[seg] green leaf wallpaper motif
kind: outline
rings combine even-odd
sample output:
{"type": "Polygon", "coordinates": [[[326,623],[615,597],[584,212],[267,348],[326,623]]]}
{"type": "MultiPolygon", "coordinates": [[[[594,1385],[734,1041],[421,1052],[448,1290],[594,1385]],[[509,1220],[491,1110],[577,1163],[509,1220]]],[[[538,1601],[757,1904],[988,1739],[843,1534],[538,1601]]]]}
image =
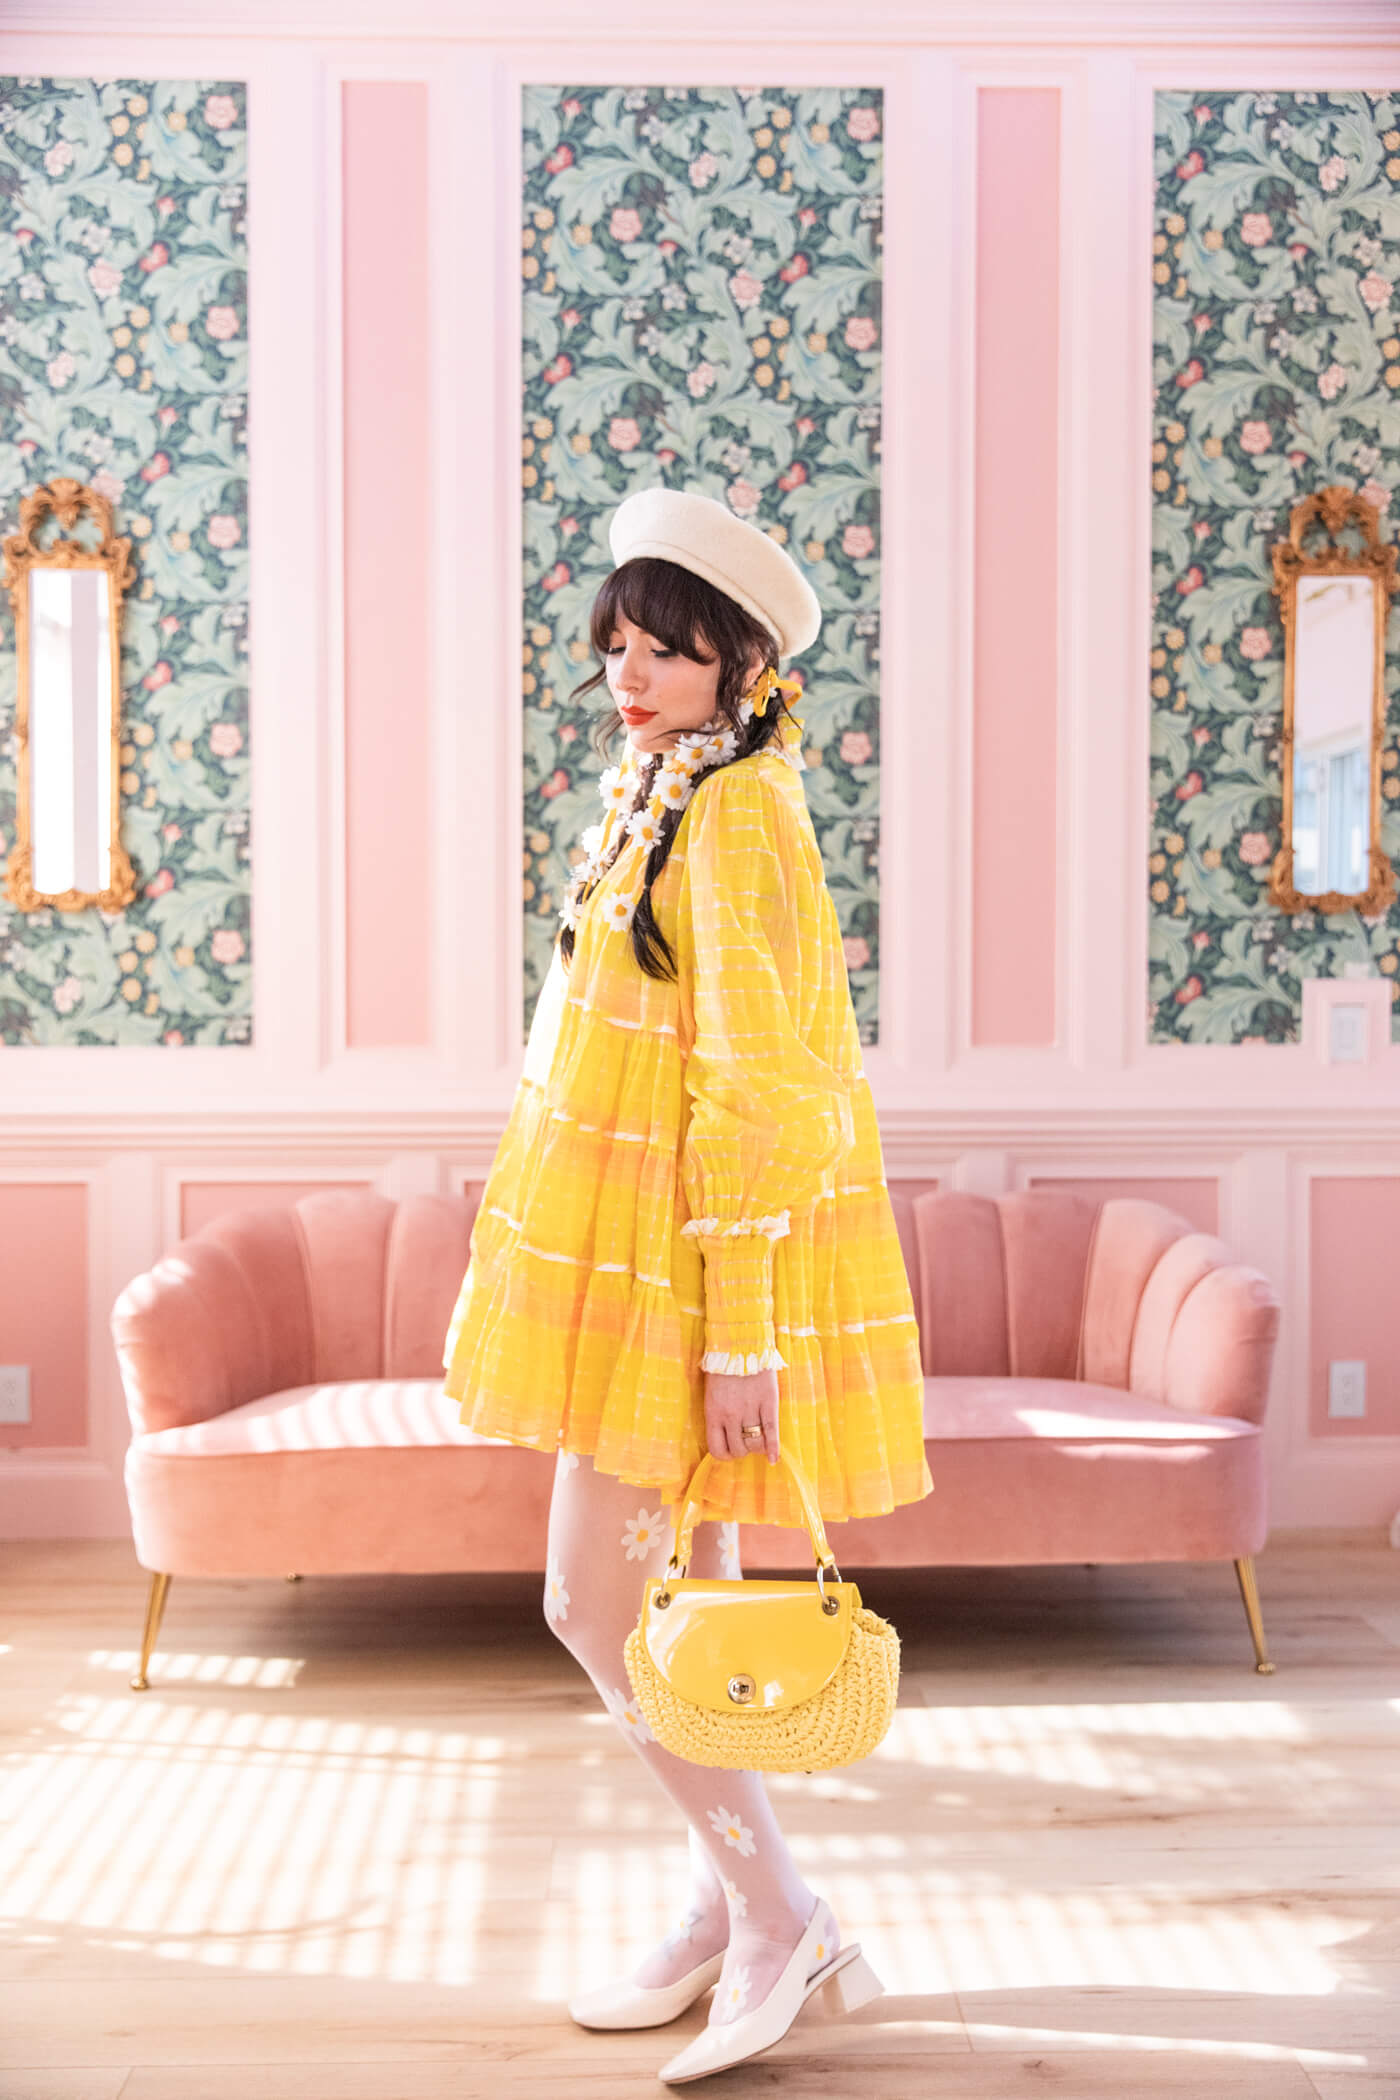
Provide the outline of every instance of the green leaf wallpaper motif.
{"type": "MultiPolygon", "coordinates": [[[[1348,483],[1382,507],[1383,537],[1400,527],[1400,215],[1400,95],[1363,93],[1172,92],[1157,95],[1155,156],[1152,732],[1148,1039],[1200,1043],[1296,1043],[1300,1034],[1303,977],[1336,976],[1352,961],[1400,986],[1400,915],[1281,913],[1266,903],[1269,868],[1282,840],[1283,632],[1271,583],[1270,544],[1286,535],[1291,505],[1324,484],[1348,483]]],[[[1393,606],[1387,645],[1388,719],[1383,757],[1382,846],[1400,867],[1400,616],[1393,606]]],[[[1400,1041],[1400,1002],[1395,1006],[1392,1039],[1400,1041]]]]}
{"type": "Polygon", "coordinates": [[[606,527],[616,505],[637,487],[692,488],[763,522],[802,566],[824,606],[819,641],[791,666],[803,678],[804,784],[840,921],[861,1041],[877,1040],[882,94],[868,89],[529,87],[523,95],[523,317],[525,960],[527,1025],[559,927],[557,912],[583,829],[599,815],[591,723],[608,705],[604,688],[573,704],[568,694],[597,667],[586,634],[591,599],[612,566],[606,527]]]}
{"type": "MultiPolygon", "coordinates": [[[[112,501],[116,531],[132,535],[137,581],[126,602],[123,635],[122,833],[139,889],[126,912],[18,913],[0,896],[0,1045],[249,1044],[251,1017],[247,642],[245,112],[242,82],[0,79],[0,518],[14,532],[23,491],[62,474],[95,484],[112,501]]],[[[7,600],[0,604],[0,861],[9,853],[16,820],[14,629],[7,600]]]]}

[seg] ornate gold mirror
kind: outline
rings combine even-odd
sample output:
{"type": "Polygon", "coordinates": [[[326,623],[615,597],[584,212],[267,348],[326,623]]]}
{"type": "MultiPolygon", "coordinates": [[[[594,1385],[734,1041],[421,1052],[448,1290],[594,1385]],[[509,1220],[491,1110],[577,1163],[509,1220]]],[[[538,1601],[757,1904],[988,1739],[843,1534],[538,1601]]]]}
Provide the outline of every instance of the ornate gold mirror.
{"type": "Polygon", "coordinates": [[[1273,571],[1285,629],[1282,844],[1271,869],[1269,900],[1285,911],[1384,913],[1397,896],[1395,871],[1380,845],[1381,763],[1386,713],[1385,636],[1395,578],[1396,548],[1380,543],[1376,508],[1349,486],[1330,486],[1299,502],[1291,512],[1289,538],[1272,546],[1273,571]],[[1304,540],[1315,527],[1327,536],[1321,550],[1304,553],[1304,540]],[[1342,534],[1350,527],[1361,545],[1343,545],[1342,534]]]}
{"type": "Polygon", "coordinates": [[[28,493],[20,503],[20,532],[4,539],[4,577],[14,615],[17,649],[17,829],[6,872],[5,895],[21,912],[47,908],[73,912],[93,905],[116,911],[133,901],[136,891],[134,872],[120,842],[120,632],[123,595],[134,580],[129,539],[113,537],[111,506],[97,490],[69,478],[58,478],[28,493]]]}

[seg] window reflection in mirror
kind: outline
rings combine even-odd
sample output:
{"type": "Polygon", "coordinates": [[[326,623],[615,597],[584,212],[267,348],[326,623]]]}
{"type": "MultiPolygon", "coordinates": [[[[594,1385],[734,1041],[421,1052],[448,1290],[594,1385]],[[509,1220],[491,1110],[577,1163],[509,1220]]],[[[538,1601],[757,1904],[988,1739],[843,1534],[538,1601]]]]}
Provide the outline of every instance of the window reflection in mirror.
{"type": "Polygon", "coordinates": [[[1297,594],[1294,687],[1294,780],[1293,841],[1295,886],[1302,892],[1364,892],[1369,880],[1370,816],[1370,756],[1375,660],[1376,585],[1371,577],[1354,575],[1300,577],[1297,594]]]}
{"type": "Polygon", "coordinates": [[[107,573],[96,569],[31,569],[30,574],[30,717],[32,858],[30,879],[38,892],[104,891],[110,882],[112,765],[110,627],[107,573]]]}

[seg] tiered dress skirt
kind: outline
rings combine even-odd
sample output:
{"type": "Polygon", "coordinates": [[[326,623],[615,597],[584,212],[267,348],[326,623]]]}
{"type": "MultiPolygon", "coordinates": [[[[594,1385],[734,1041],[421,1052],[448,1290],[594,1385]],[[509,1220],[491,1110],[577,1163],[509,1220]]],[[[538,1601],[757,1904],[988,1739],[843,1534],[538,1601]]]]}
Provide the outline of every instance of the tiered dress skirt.
{"type": "MultiPolygon", "coordinates": [[[[718,1264],[724,1248],[686,1224],[717,1199],[689,1141],[708,1108],[691,1075],[723,1073],[723,1051],[699,1056],[721,1023],[729,1041],[762,1044],[770,1061],[785,1056],[764,1033],[806,1019],[807,1042],[790,1046],[786,1062],[806,1069],[813,1040],[840,1045],[852,1141],[834,1166],[801,1143],[801,1095],[776,1083],[766,1091],[790,1138],[782,1178],[763,1179],[763,1148],[735,1153],[749,1220],[769,1220],[743,1247],[772,1286],[760,1294],[778,1352],[779,1436],[813,1483],[824,1520],[878,1515],[933,1488],[923,1444],[923,1378],[912,1296],[885,1181],[874,1103],[863,1073],[836,922],[798,776],[777,756],[762,752],[700,783],[651,895],[658,922],[681,961],[677,983],[649,977],[637,966],[628,932],[605,925],[597,903],[629,875],[630,846],[582,908],[571,963],[556,948],[533,1018],[522,1077],[473,1222],[469,1263],[444,1345],[445,1389],[472,1430],[543,1450],[589,1453],[598,1468],[678,1503],[705,1448],[706,1253],[718,1264]],[[777,978],[745,970],[732,952],[699,1004],[693,958],[711,923],[693,911],[692,883],[745,880],[749,848],[784,868],[798,906],[791,934],[792,985],[805,957],[813,997],[835,1002],[825,1020],[797,994],[778,1014],[758,1010],[777,978]]],[[[803,1517],[786,1471],[759,1452],[712,1467],[702,1517],[801,1526],[803,1517]]],[[[711,1169],[728,1125],[712,1117],[711,1169]]],[[[742,914],[725,916],[731,939],[748,939],[742,914]]]]}

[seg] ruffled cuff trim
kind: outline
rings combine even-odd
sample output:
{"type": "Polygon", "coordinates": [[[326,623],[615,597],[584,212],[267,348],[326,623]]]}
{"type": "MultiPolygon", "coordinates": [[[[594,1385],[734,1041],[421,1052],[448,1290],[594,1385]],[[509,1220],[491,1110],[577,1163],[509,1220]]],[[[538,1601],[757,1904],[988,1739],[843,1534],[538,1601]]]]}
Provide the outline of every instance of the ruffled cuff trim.
{"type": "Polygon", "coordinates": [[[787,1369],[786,1361],[775,1347],[769,1347],[761,1352],[733,1353],[720,1350],[709,1350],[701,1357],[701,1370],[743,1375],[747,1375],[766,1369],[787,1369]]]}
{"type": "Polygon", "coordinates": [[[698,1237],[702,1235],[716,1237],[762,1234],[770,1239],[786,1236],[790,1233],[790,1215],[788,1209],[776,1215],[755,1219],[741,1219],[727,1225],[717,1218],[697,1218],[689,1220],[681,1229],[681,1236],[698,1237]]]}

